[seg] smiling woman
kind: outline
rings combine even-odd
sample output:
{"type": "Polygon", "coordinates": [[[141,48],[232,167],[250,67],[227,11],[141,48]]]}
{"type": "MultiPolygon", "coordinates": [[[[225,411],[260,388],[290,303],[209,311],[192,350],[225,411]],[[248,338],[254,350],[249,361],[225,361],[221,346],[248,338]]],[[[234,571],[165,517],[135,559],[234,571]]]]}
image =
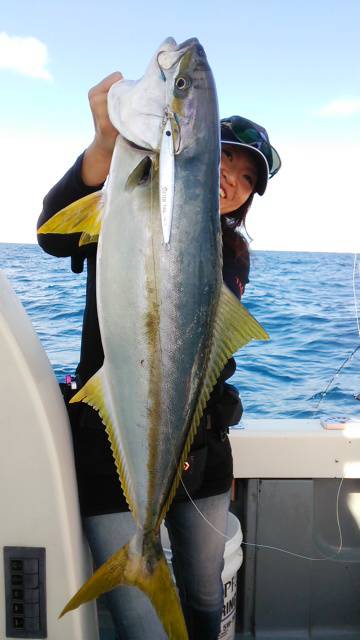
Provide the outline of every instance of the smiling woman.
{"type": "Polygon", "coordinates": [[[242,295],[249,276],[250,260],[248,244],[241,231],[245,226],[245,220],[252,203],[255,192],[262,196],[266,189],[268,181],[280,169],[281,161],[277,151],[271,146],[267,132],[263,127],[241,116],[233,116],[221,120],[221,139],[222,147],[220,173],[220,207],[223,242],[224,263],[223,270],[224,280],[236,295],[242,295]]]}
{"type": "Polygon", "coordinates": [[[258,177],[258,173],[257,166],[252,153],[246,150],[237,148],[226,144],[222,146],[220,180],[220,211],[221,215],[230,213],[241,207],[248,199],[253,192],[257,183],[258,177]]]}

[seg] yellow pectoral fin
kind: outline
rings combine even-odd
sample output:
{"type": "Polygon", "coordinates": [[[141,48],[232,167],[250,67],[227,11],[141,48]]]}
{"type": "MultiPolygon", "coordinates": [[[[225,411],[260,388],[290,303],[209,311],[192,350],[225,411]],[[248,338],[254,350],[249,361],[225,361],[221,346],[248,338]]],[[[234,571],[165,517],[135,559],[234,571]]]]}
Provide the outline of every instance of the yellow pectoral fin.
{"type": "Polygon", "coordinates": [[[119,438],[115,432],[108,408],[107,409],[105,398],[105,387],[103,369],[102,367],[95,375],[90,378],[84,386],[71,398],[70,403],[83,402],[91,406],[94,410],[98,412],[103,423],[108,437],[123,491],[128,504],[132,512],[134,519],[137,520],[136,507],[126,461],[121,449],[119,438]]]}
{"type": "Polygon", "coordinates": [[[97,242],[100,231],[103,212],[103,204],[104,196],[102,191],[98,191],[76,201],[58,212],[38,229],[38,234],[64,234],[81,233],[79,244],[81,246],[93,242],[97,242]]]}
{"type": "Polygon", "coordinates": [[[192,422],[170,493],[159,517],[159,523],[165,517],[177,490],[184,465],[211,393],[217,381],[220,374],[228,360],[235,352],[253,339],[262,340],[269,340],[269,335],[258,322],[247,310],[231,291],[223,283],[215,321],[212,343],[204,380],[197,404],[192,422]]]}

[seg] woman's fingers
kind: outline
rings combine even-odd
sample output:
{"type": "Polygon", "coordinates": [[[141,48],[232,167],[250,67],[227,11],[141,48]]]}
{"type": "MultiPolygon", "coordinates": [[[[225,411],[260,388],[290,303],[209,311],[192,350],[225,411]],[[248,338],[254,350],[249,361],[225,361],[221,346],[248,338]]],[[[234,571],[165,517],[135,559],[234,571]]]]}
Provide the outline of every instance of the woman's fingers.
{"type": "Polygon", "coordinates": [[[112,155],[118,133],[117,129],[113,126],[109,118],[107,104],[107,99],[108,93],[112,85],[116,82],[123,79],[122,74],[117,71],[109,75],[89,90],[88,97],[91,110],[94,122],[95,132],[94,139],[90,146],[86,149],[82,166],[82,178],[85,184],[92,186],[100,185],[106,178],[108,174],[111,162],[112,155]]]}
{"type": "Polygon", "coordinates": [[[121,72],[113,72],[96,85],[89,90],[89,102],[93,117],[95,129],[95,142],[102,148],[107,151],[113,151],[118,132],[112,124],[109,118],[107,104],[107,99],[108,93],[112,85],[123,78],[121,72]]]}

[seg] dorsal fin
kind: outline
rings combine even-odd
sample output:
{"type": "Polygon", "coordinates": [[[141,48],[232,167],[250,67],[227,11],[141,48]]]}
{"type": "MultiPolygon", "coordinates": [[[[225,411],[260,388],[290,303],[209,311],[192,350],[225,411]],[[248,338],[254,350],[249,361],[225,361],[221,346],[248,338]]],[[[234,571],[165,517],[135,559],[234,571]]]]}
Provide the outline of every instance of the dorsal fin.
{"type": "Polygon", "coordinates": [[[233,293],[223,284],[214,325],[214,330],[211,349],[205,374],[204,380],[190,428],[174,479],[172,486],[159,518],[159,524],[167,513],[179,485],[184,465],[211,393],[223,368],[230,357],[240,348],[253,339],[262,340],[269,340],[268,334],[239,301],[233,293]]]}

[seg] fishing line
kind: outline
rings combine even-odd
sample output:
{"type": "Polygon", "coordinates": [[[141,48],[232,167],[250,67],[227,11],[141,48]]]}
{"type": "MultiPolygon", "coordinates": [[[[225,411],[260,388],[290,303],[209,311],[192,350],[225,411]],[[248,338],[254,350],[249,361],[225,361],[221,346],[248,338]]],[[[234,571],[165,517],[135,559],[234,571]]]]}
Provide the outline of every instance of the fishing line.
{"type": "Polygon", "coordinates": [[[343,483],[344,477],[342,477],[338,488],[336,503],[336,514],[338,529],[339,533],[340,541],[339,547],[337,551],[338,555],[341,552],[343,544],[342,533],[339,516],[339,501],[340,491],[343,483]]]}
{"type": "Polygon", "coordinates": [[[325,556],[322,558],[316,558],[299,554],[283,549],[268,545],[264,545],[255,543],[250,543],[242,542],[243,545],[250,546],[278,551],[285,554],[307,560],[314,561],[335,561],[336,559],[332,557],[325,556]]]}
{"type": "MultiPolygon", "coordinates": [[[[321,558],[317,558],[295,553],[285,549],[273,546],[247,542],[243,541],[241,544],[245,546],[267,549],[303,559],[313,561],[339,561],[337,557],[325,556],[321,558]]],[[[232,539],[222,532],[213,525],[200,510],[186,488],[178,469],[177,471],[180,477],[180,482],[189,500],[197,512],[210,527],[221,536],[227,540],[232,539]]],[[[339,536],[339,545],[336,551],[337,556],[341,553],[343,546],[343,537],[339,514],[339,504],[340,494],[344,478],[343,476],[340,480],[336,500],[336,519],[339,536]]],[[[339,375],[342,370],[360,348],[359,344],[342,364],[322,394],[318,404],[314,411],[318,410],[319,407],[333,381],[339,375]]],[[[353,286],[355,306],[355,310],[358,330],[360,336],[360,331],[358,311],[356,302],[355,285],[355,277],[357,258],[356,253],[354,257],[353,278],[353,286]]],[[[347,562],[344,559],[339,562],[347,562]]]]}
{"type": "Polygon", "coordinates": [[[355,354],[360,350],[360,343],[343,362],[338,369],[326,387],[325,390],[320,393],[320,397],[319,401],[317,405],[314,409],[314,412],[318,411],[318,410],[328,391],[334,381],[339,375],[343,368],[349,363],[350,363],[355,354]]]}
{"type": "MultiPolygon", "coordinates": [[[[291,556],[312,561],[340,561],[335,557],[325,556],[321,558],[316,558],[295,553],[285,549],[273,546],[247,542],[242,541],[242,545],[249,546],[277,551],[291,556]]],[[[341,477],[339,485],[336,500],[336,519],[339,536],[339,545],[336,554],[339,555],[343,547],[343,537],[339,514],[339,505],[340,491],[345,477],[341,477]]],[[[360,348],[359,344],[340,366],[322,394],[318,404],[314,411],[318,410],[319,407],[331,385],[341,371],[352,358],[360,348]]],[[[181,483],[186,494],[196,510],[208,525],[221,536],[228,540],[231,538],[219,530],[208,520],[197,506],[187,490],[180,474],[180,483],[181,483]]],[[[357,259],[357,254],[354,255],[353,278],[353,286],[355,309],[358,332],[360,337],[360,328],[358,311],[356,297],[355,282],[355,278],[357,259]]]]}
{"type": "MultiPolygon", "coordinates": [[[[318,403],[314,409],[314,412],[318,410],[328,391],[331,386],[335,380],[340,374],[342,370],[349,363],[350,363],[355,354],[360,350],[360,344],[355,347],[355,348],[350,355],[346,357],[326,387],[325,390],[320,393],[320,398],[318,403]]],[[[357,305],[356,292],[355,280],[357,260],[357,255],[355,252],[354,257],[352,279],[352,283],[354,302],[356,323],[359,336],[360,338],[360,325],[358,309],[357,305]]]]}
{"type": "MultiPolygon", "coordinates": [[[[335,561],[339,562],[338,558],[329,556],[325,556],[321,558],[312,557],[292,552],[286,549],[280,548],[274,546],[242,541],[241,545],[272,550],[292,556],[311,561],[335,561]]],[[[181,484],[189,500],[201,518],[206,522],[209,527],[226,540],[230,540],[232,538],[225,534],[212,524],[199,508],[187,489],[183,480],[179,469],[177,468],[176,474],[177,473],[179,480],[179,484],[181,484]]],[[[343,538],[339,515],[339,501],[341,488],[345,477],[341,477],[337,492],[336,503],[336,519],[339,535],[339,545],[335,553],[339,555],[343,547],[343,538]]],[[[173,448],[174,460],[176,463],[175,452],[173,448]]],[[[348,560],[339,560],[342,562],[348,562],[348,560]]]]}
{"type": "MultiPolygon", "coordinates": [[[[278,547],[256,543],[253,543],[242,541],[241,545],[272,550],[276,551],[295,557],[312,561],[339,561],[336,557],[326,556],[319,558],[303,555],[278,547]]],[[[190,501],[204,521],[216,532],[221,536],[227,540],[231,540],[231,537],[225,534],[214,526],[206,517],[197,506],[189,493],[182,480],[180,475],[180,481],[190,501]]],[[[336,553],[337,555],[341,552],[343,545],[342,535],[339,518],[339,497],[344,478],[343,476],[340,481],[337,493],[336,506],[336,518],[338,526],[340,543],[336,553]]],[[[349,562],[347,559],[340,562],[349,562]]]]}
{"type": "Polygon", "coordinates": [[[201,517],[210,527],[211,528],[221,536],[228,540],[232,539],[230,538],[232,537],[228,536],[214,526],[206,517],[198,507],[188,491],[182,479],[181,475],[178,470],[178,473],[180,477],[180,482],[183,488],[189,499],[189,500],[195,508],[195,509],[201,517]]]}
{"type": "MultiPolygon", "coordinates": [[[[357,258],[357,254],[354,254],[353,276],[353,288],[354,302],[357,325],[357,327],[359,336],[360,338],[360,326],[359,315],[358,311],[356,295],[355,278],[356,270],[357,258]]],[[[360,273],[360,264],[359,266],[359,275],[360,273]]]]}
{"type": "MultiPolygon", "coordinates": [[[[320,558],[314,558],[295,553],[279,548],[266,545],[261,545],[243,542],[244,545],[275,550],[292,556],[314,561],[340,561],[335,558],[327,556],[320,558]]],[[[343,540],[342,531],[339,514],[339,504],[340,494],[344,478],[342,477],[337,491],[336,504],[336,519],[339,535],[339,545],[336,551],[337,556],[341,553],[343,546],[343,540]]],[[[332,383],[339,375],[341,371],[352,359],[356,352],[360,349],[360,345],[358,345],[340,366],[325,390],[322,394],[318,404],[314,411],[318,410],[319,407],[332,383]]],[[[358,333],[360,337],[360,329],[359,316],[356,297],[355,277],[357,261],[357,254],[354,254],[353,274],[352,279],[355,311],[358,333]]],[[[345,560],[340,562],[346,562],[345,560]]]]}
{"type": "MultiPolygon", "coordinates": [[[[318,410],[328,391],[334,381],[340,374],[343,368],[349,363],[360,348],[360,345],[359,344],[343,362],[338,369],[323,392],[321,393],[319,401],[313,412],[318,411],[318,410]]],[[[352,279],[352,283],[354,302],[356,323],[359,336],[360,336],[360,329],[359,316],[357,304],[356,293],[355,279],[357,260],[357,255],[355,252],[354,257],[352,279]]],[[[337,553],[339,554],[342,548],[343,542],[341,525],[339,517],[339,496],[344,477],[342,477],[339,485],[336,502],[336,516],[338,529],[339,533],[340,543],[337,553]]]]}
{"type": "MultiPolygon", "coordinates": [[[[267,549],[303,559],[313,561],[340,561],[335,557],[325,556],[321,558],[316,558],[300,554],[278,547],[248,542],[243,541],[241,544],[245,546],[267,549]]],[[[178,469],[177,473],[180,475],[180,482],[190,502],[198,513],[208,525],[210,527],[221,536],[227,540],[232,539],[222,532],[213,525],[200,510],[186,488],[178,469]]],[[[339,555],[343,546],[343,539],[341,525],[339,515],[339,501],[341,488],[345,477],[341,477],[339,485],[336,500],[336,519],[339,536],[339,545],[336,554],[339,555]]],[[[321,403],[333,381],[340,373],[341,370],[360,348],[360,345],[358,345],[340,367],[324,391],[316,408],[314,411],[318,409],[321,403]]],[[[353,279],[353,283],[355,306],[359,334],[360,336],[359,320],[357,312],[355,289],[355,277],[356,259],[354,260],[353,279]]]]}
{"type": "MultiPolygon", "coordinates": [[[[336,552],[338,556],[343,548],[343,541],[342,530],[339,515],[339,501],[341,488],[345,477],[342,477],[339,484],[336,500],[336,519],[339,535],[339,546],[336,552]]],[[[317,411],[327,392],[333,382],[339,375],[341,371],[352,359],[356,352],[360,349],[360,345],[358,345],[340,366],[323,393],[322,394],[318,404],[314,411],[317,411]]],[[[275,547],[271,547],[266,545],[258,545],[251,543],[244,543],[243,544],[248,546],[252,546],[273,549],[293,556],[315,561],[323,560],[322,561],[330,560],[334,561],[336,559],[326,556],[323,558],[313,558],[290,552],[283,549],[279,549],[275,547]]],[[[355,252],[354,259],[352,281],[357,329],[360,337],[360,329],[359,316],[356,297],[355,277],[357,261],[357,255],[355,252]]]]}

